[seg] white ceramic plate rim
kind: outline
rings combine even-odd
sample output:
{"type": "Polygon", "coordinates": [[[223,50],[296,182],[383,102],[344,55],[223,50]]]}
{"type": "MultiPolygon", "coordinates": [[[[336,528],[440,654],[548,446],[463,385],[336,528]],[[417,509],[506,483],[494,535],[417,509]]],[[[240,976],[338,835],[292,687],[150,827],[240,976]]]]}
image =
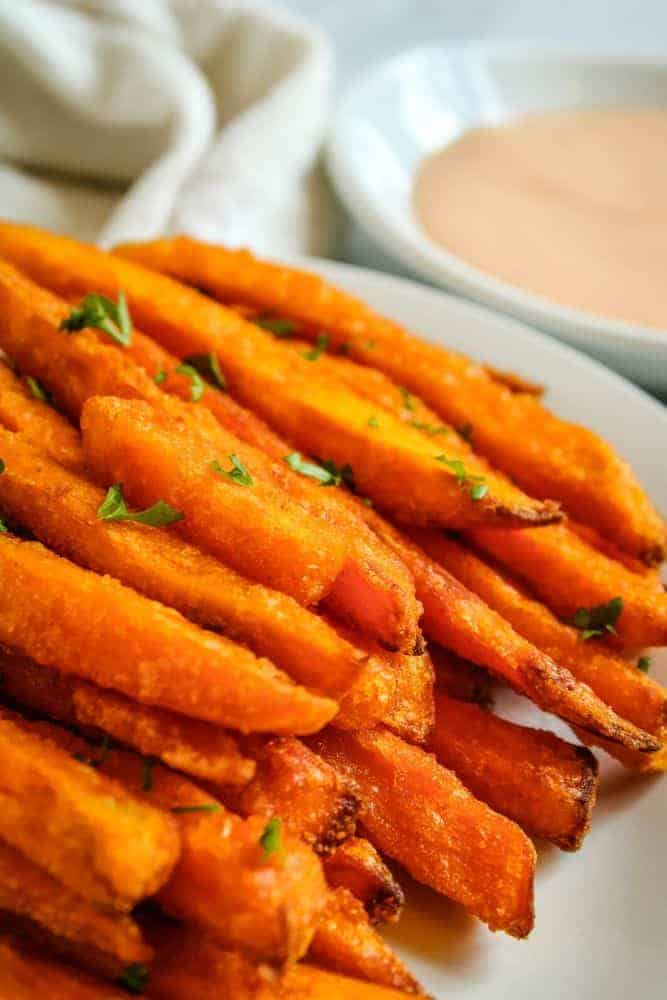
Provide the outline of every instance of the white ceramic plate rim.
{"type": "MultiPolygon", "coordinates": [[[[664,780],[628,778],[619,766],[600,755],[603,789],[590,833],[579,855],[563,855],[554,848],[541,846],[536,886],[536,929],[527,942],[515,942],[501,934],[491,935],[459,907],[401,877],[409,899],[402,921],[388,932],[389,939],[437,1000],[536,1000],[561,1000],[565,995],[575,1000],[626,1000],[631,988],[648,1000],[659,1000],[667,975],[667,951],[664,946],[667,869],[662,860],[667,811],[664,780]]],[[[628,381],[574,349],[484,307],[410,281],[347,265],[312,258],[295,261],[298,266],[317,272],[433,342],[445,343],[474,357],[545,382],[548,403],[566,419],[582,420],[623,449],[657,502],[667,509],[667,469],[656,444],[667,441],[667,409],[628,381]]],[[[499,696],[497,704],[500,713],[523,723],[551,728],[570,741],[573,735],[554,718],[540,715],[530,704],[509,694],[499,696]]],[[[667,683],[667,655],[659,654],[656,675],[667,683]]]]}
{"type": "Polygon", "coordinates": [[[584,332],[602,335],[625,346],[638,344],[665,349],[665,332],[641,325],[599,317],[593,314],[560,305],[488,274],[466,263],[463,259],[432,242],[419,228],[416,219],[414,230],[398,224],[381,212],[367,195],[349,156],[345,134],[347,117],[359,102],[363,92],[395,73],[395,68],[421,54],[442,52],[450,54],[473,49],[484,55],[510,57],[515,54],[547,57],[591,63],[631,64],[667,70],[667,60],[658,53],[621,51],[617,49],[594,51],[569,46],[531,42],[486,43],[470,41],[465,43],[442,43],[415,47],[387,60],[363,74],[347,89],[335,115],[333,128],[327,146],[327,165],[340,196],[351,208],[368,234],[384,241],[389,233],[397,254],[412,270],[416,270],[438,283],[443,283],[537,324],[557,331],[559,327],[575,336],[584,332]]]}

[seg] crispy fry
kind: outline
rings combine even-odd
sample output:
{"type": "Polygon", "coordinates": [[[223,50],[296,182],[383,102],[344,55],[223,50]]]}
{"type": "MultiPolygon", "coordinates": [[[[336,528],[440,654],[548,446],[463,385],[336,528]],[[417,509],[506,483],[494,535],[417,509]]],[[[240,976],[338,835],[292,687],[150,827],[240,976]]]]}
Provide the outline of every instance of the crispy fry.
{"type": "Polygon", "coordinates": [[[253,780],[243,790],[229,789],[220,790],[224,800],[234,811],[243,815],[280,816],[287,830],[311,844],[319,854],[326,855],[354,832],[358,810],[358,802],[348,783],[329,765],[298,740],[287,737],[273,737],[267,740],[260,737],[249,737],[244,742],[245,751],[257,762],[257,771],[253,780]]]}
{"type": "Polygon", "coordinates": [[[74,759],[42,734],[31,732],[15,714],[0,708],[0,749],[3,776],[0,791],[0,836],[68,888],[89,900],[127,910],[138,901],[156,892],[167,880],[178,858],[180,846],[175,820],[131,796],[117,783],[88,765],[74,759]]]}
{"type": "Polygon", "coordinates": [[[0,647],[0,689],[5,698],[12,702],[81,729],[87,737],[99,741],[105,733],[149,757],[154,757],[179,770],[208,781],[244,785],[253,778],[255,763],[242,755],[236,737],[216,726],[163,710],[142,705],[114,692],[44,667],[0,647]]]}
{"type": "Polygon", "coordinates": [[[441,689],[454,698],[464,701],[489,706],[492,702],[493,680],[490,674],[481,668],[436,644],[431,644],[430,652],[435,672],[436,689],[441,689]]]}
{"type": "Polygon", "coordinates": [[[237,1000],[400,1000],[405,994],[395,990],[333,974],[307,964],[297,964],[281,976],[271,975],[266,968],[253,966],[239,954],[219,949],[213,941],[188,928],[154,924],[149,931],[151,941],[160,957],[153,970],[149,994],[157,1000],[210,1000],[212,996],[237,1000]]]}
{"type": "MultiPolygon", "coordinates": [[[[657,739],[616,714],[584,684],[577,682],[570,672],[515,632],[509,623],[426,554],[423,550],[377,516],[368,514],[383,539],[393,546],[413,572],[418,595],[424,606],[424,628],[429,637],[462,657],[486,668],[544,709],[628,748],[648,753],[660,749],[657,739]]],[[[423,538],[423,533],[414,532],[414,538],[423,538]]]]}
{"type": "Polygon", "coordinates": [[[591,547],[580,537],[563,526],[554,525],[532,532],[512,533],[500,530],[496,533],[476,531],[469,536],[474,543],[528,582],[547,605],[561,618],[569,621],[580,607],[590,607],[605,603],[619,595],[623,601],[623,610],[617,625],[617,644],[629,649],[667,644],[667,594],[656,591],[654,580],[645,579],[591,547]]]}
{"type": "Polygon", "coordinates": [[[127,915],[103,911],[65,887],[19,852],[0,840],[0,910],[27,918],[76,947],[92,951],[99,956],[99,962],[107,974],[115,978],[130,964],[150,964],[153,953],[144,940],[137,924],[127,915]]]}
{"type": "Polygon", "coordinates": [[[45,402],[35,397],[5,363],[0,360],[0,425],[11,431],[18,431],[27,440],[32,442],[56,461],[67,468],[79,470],[83,467],[83,456],[78,431],[60,414],[45,402]]]}
{"type": "Polygon", "coordinates": [[[527,935],[533,926],[533,882],[536,851],[519,827],[474,798],[451,772],[437,764],[432,756],[381,729],[353,734],[328,729],[312,739],[311,745],[358,787],[361,803],[360,818],[370,839],[382,852],[402,863],[414,877],[456,900],[489,925],[492,930],[502,929],[519,938],[527,935]]]}
{"type": "Polygon", "coordinates": [[[307,732],[317,730],[336,714],[336,703],[298,687],[268,661],[256,657],[242,646],[193,626],[173,610],[153,602],[109,577],[100,577],[48,551],[40,543],[22,542],[0,533],[0,580],[11,590],[12,602],[0,602],[0,642],[40,663],[106,686],[149,704],[243,730],[269,730],[273,732],[307,732]]]}
{"type": "MultiPolygon", "coordinates": [[[[238,947],[257,958],[290,963],[306,951],[325,902],[326,888],[319,860],[303,842],[282,830],[278,849],[268,854],[261,842],[267,820],[258,816],[242,819],[227,811],[220,801],[183,776],[154,763],[148,773],[140,755],[112,748],[97,769],[126,789],[132,796],[152,804],[153,809],[177,821],[181,840],[181,854],[172,873],[155,897],[166,911],[209,932],[225,946],[238,947]]],[[[22,727],[45,735],[72,753],[92,754],[95,747],[78,737],[47,722],[23,722],[22,727]]]]}
{"type": "MultiPolygon", "coordinates": [[[[582,427],[557,418],[531,393],[516,393],[467,358],[421,340],[317,276],[255,259],[249,252],[208,246],[184,237],[120,247],[123,256],[192,283],[223,299],[239,301],[305,322],[307,330],[326,330],[334,347],[343,345],[354,360],[380,369],[421,397],[455,427],[471,422],[474,429],[474,447],[535,496],[560,499],[575,517],[617,540],[617,544],[650,564],[664,557],[665,526],[628,467],[600,437],[582,427]]],[[[15,259],[38,255],[38,249],[30,246],[30,234],[12,227],[8,236],[0,235],[0,253],[9,242],[15,259]]]]}
{"type": "Polygon", "coordinates": [[[7,1000],[34,1000],[36,991],[49,1000],[127,1000],[127,994],[108,985],[66,964],[56,961],[25,947],[24,943],[9,935],[3,935],[0,939],[0,995],[7,1000]]]}
{"type": "Polygon", "coordinates": [[[106,522],[97,518],[97,511],[104,498],[104,491],[63,469],[23,441],[22,436],[0,430],[0,454],[6,465],[0,480],[0,507],[40,540],[68,558],[92,570],[112,575],[152,598],[173,607],[200,624],[220,630],[270,658],[294,678],[323,694],[337,696],[348,690],[352,681],[359,677],[356,693],[361,717],[366,720],[381,717],[384,708],[362,697],[364,666],[368,658],[366,651],[354,647],[318,616],[304,609],[288,596],[248,580],[170,532],[156,530],[140,524],[106,522]]]}
{"type": "MultiPolygon", "coordinates": [[[[582,640],[579,631],[562,623],[542,604],[496,565],[451,539],[422,537],[422,542],[437,560],[506,619],[520,634],[570,670],[578,680],[589,685],[597,695],[620,715],[659,739],[663,745],[667,744],[667,691],[659,684],[597,642],[582,640]]],[[[632,766],[648,770],[663,770],[667,762],[664,750],[652,754],[630,755],[610,743],[597,742],[632,766]]]]}
{"type": "Polygon", "coordinates": [[[311,961],[331,971],[399,990],[409,994],[424,994],[419,985],[390,947],[373,928],[361,902],[346,889],[340,888],[329,893],[326,908],[311,945],[308,956],[311,961]]]}
{"type": "Polygon", "coordinates": [[[578,850],[589,828],[597,790],[598,764],[589,750],[569,744],[548,732],[515,725],[476,705],[459,701],[439,691],[436,696],[436,722],[430,745],[441,764],[454,772],[471,792],[494,809],[516,822],[530,834],[552,841],[564,850],[578,850]]]}
{"type": "Polygon", "coordinates": [[[405,899],[403,891],[387,866],[371,843],[363,837],[350,837],[322,861],[328,884],[334,889],[341,888],[346,889],[362,902],[372,923],[397,922],[403,909],[405,899]]]}
{"type": "MultiPolygon", "coordinates": [[[[138,324],[172,352],[181,356],[214,351],[236,396],[259,411],[302,449],[352,466],[360,492],[414,520],[453,527],[485,522],[518,523],[544,523],[560,518],[556,504],[535,502],[470,457],[467,476],[484,475],[489,492],[475,499],[469,485],[450,466],[433,460],[442,452],[415,430],[387,416],[381,428],[368,427],[374,410],[359,396],[318,376],[316,366],[303,358],[295,358],[267,333],[197,292],[139,266],[84,245],[29,228],[4,225],[0,231],[0,251],[38,280],[65,295],[94,288],[112,296],[124,290],[138,324]]],[[[454,450],[447,458],[455,460],[461,457],[454,450]]]]}
{"type": "Polygon", "coordinates": [[[383,717],[382,722],[395,733],[411,742],[422,743],[426,741],[434,723],[435,712],[433,695],[434,679],[433,665],[429,654],[425,653],[420,656],[407,656],[395,654],[391,658],[391,667],[394,673],[396,684],[393,702],[383,717]]]}

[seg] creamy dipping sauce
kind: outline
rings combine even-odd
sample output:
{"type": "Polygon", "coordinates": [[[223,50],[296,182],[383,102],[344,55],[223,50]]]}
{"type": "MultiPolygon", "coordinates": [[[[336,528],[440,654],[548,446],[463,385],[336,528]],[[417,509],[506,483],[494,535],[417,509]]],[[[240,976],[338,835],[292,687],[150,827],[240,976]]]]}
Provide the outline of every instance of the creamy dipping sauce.
{"type": "Polygon", "coordinates": [[[607,317],[667,329],[667,111],[593,110],[549,113],[521,118],[501,127],[472,129],[422,163],[415,181],[414,204],[419,220],[431,239],[482,271],[563,305],[607,317]]]}

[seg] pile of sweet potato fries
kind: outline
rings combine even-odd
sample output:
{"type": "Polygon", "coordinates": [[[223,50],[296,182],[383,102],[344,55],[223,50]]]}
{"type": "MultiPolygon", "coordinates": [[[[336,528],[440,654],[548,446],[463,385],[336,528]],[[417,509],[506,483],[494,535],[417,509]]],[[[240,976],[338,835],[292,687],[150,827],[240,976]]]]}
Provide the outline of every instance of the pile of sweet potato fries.
{"type": "Polygon", "coordinates": [[[400,916],[404,897],[388,858],[498,931],[525,938],[533,927],[534,836],[575,851],[586,836],[596,796],[599,765],[588,746],[600,747],[634,771],[663,771],[667,760],[667,692],[648,675],[646,648],[667,644],[667,602],[658,571],[665,547],[665,525],[627,466],[601,438],[548,412],[535,386],[424,342],[318,277],[182,237],[121,247],[111,254],[34,228],[3,223],[0,227],[0,854],[0,993],[5,997],[80,1000],[139,992],[163,1000],[233,997],[237,1000],[385,1000],[422,990],[375,928],[400,916]],[[502,719],[489,706],[500,682],[569,724],[583,745],[502,719]]]}

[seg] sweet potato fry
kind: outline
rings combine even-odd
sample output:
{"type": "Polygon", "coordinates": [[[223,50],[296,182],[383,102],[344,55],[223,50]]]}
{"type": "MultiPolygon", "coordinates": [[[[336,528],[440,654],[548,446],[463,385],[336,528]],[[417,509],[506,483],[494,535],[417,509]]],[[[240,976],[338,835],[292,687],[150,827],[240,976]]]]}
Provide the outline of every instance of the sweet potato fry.
{"type": "Polygon", "coordinates": [[[282,975],[271,976],[266,969],[254,966],[238,953],[222,950],[211,940],[190,929],[163,923],[151,927],[148,932],[158,955],[151,977],[150,996],[160,1000],[211,1000],[212,996],[237,1000],[400,1000],[406,996],[403,992],[331,973],[306,964],[294,965],[282,975]]]}
{"type": "Polygon", "coordinates": [[[312,747],[357,786],[361,802],[360,818],[370,839],[382,852],[402,863],[414,877],[459,902],[495,930],[502,929],[519,938],[527,935],[533,926],[533,882],[536,851],[519,827],[474,798],[451,772],[437,764],[432,756],[381,729],[353,734],[328,729],[312,739],[312,747]]]}
{"type": "Polygon", "coordinates": [[[50,958],[27,947],[15,937],[4,934],[0,939],[0,995],[7,1000],[34,1000],[36,992],[51,1000],[127,1000],[127,992],[117,990],[69,965],[50,958]]]}
{"type": "MultiPolygon", "coordinates": [[[[304,331],[326,331],[333,347],[344,345],[352,359],[380,369],[418,395],[454,427],[470,423],[474,429],[474,447],[534,496],[560,499],[575,517],[616,540],[623,548],[648,562],[660,561],[664,553],[665,526],[628,467],[600,437],[580,426],[565,422],[550,412],[534,394],[517,393],[467,358],[421,340],[317,276],[255,259],[245,251],[232,251],[181,238],[125,246],[116,251],[128,258],[199,286],[222,299],[240,301],[305,323],[304,331]]],[[[25,231],[11,232],[9,239],[21,257],[38,251],[21,249],[25,231]]],[[[0,253],[7,239],[0,235],[0,253]]]]}
{"type": "Polygon", "coordinates": [[[78,470],[83,467],[83,455],[78,431],[67,420],[44,401],[35,397],[5,363],[0,360],[0,426],[18,432],[63,466],[78,470]]]}
{"type": "MultiPolygon", "coordinates": [[[[498,566],[453,540],[429,535],[420,537],[422,542],[433,557],[507,620],[524,637],[571,671],[578,680],[590,686],[597,695],[620,715],[657,738],[663,745],[667,744],[667,692],[662,686],[596,641],[582,641],[581,633],[559,621],[552,613],[498,566]]],[[[664,769],[666,752],[628,756],[625,752],[607,743],[605,748],[639,769],[664,769]]]]}
{"type": "Polygon", "coordinates": [[[393,732],[411,742],[422,743],[426,741],[434,723],[435,714],[433,693],[434,683],[434,670],[429,654],[425,653],[420,656],[407,656],[395,654],[391,659],[391,667],[395,676],[395,691],[393,701],[381,720],[393,732]]]}
{"type": "Polygon", "coordinates": [[[493,679],[488,672],[438,645],[434,643],[430,645],[430,653],[435,672],[435,679],[436,689],[441,689],[454,698],[464,701],[488,706],[492,703],[493,679]]]}
{"type": "Polygon", "coordinates": [[[5,698],[14,703],[78,728],[89,738],[99,741],[106,734],[150,757],[154,757],[179,770],[205,780],[243,786],[253,778],[255,763],[242,755],[236,738],[219,727],[167,711],[143,705],[114,692],[39,665],[0,647],[0,690],[5,698]]]}
{"type": "Polygon", "coordinates": [[[0,480],[0,508],[46,545],[87,568],[113,576],[155,600],[171,606],[202,625],[212,627],[250,646],[256,653],[269,657],[298,681],[328,696],[340,696],[358,679],[354,695],[359,708],[354,719],[369,722],[383,714],[383,703],[373,706],[374,691],[364,698],[365,674],[372,669],[366,652],[342,638],[330,625],[286,595],[250,581],[175,535],[136,523],[116,523],[100,520],[97,515],[105,491],[63,469],[25,442],[21,435],[0,430],[0,454],[6,465],[0,480]]]}
{"type": "Polygon", "coordinates": [[[99,963],[110,977],[117,978],[128,965],[147,964],[152,960],[152,951],[144,941],[138,925],[128,916],[102,910],[66,888],[14,848],[0,840],[0,910],[34,922],[75,947],[93,951],[99,958],[99,963]]]}
{"type": "Polygon", "coordinates": [[[221,789],[220,793],[227,805],[242,815],[278,816],[282,818],[285,829],[300,837],[320,854],[327,855],[354,832],[358,810],[358,802],[349,785],[335,770],[300,741],[289,737],[247,737],[244,742],[245,751],[256,761],[257,769],[254,779],[243,789],[221,789]]]}
{"type": "MultiPolygon", "coordinates": [[[[366,401],[344,387],[321,378],[309,360],[294,357],[264,331],[197,292],[128,261],[104,255],[100,250],[29,228],[4,225],[0,234],[0,252],[41,282],[65,295],[93,288],[112,296],[124,290],[137,323],[173,353],[183,356],[214,351],[235,396],[260,412],[305,451],[324,455],[342,466],[351,464],[359,491],[412,520],[450,526],[485,522],[516,523],[544,523],[560,518],[556,504],[535,502],[471,457],[463,473],[444,462],[433,461],[442,452],[415,430],[386,415],[381,427],[368,426],[375,413],[366,401]],[[476,491],[474,477],[484,474],[486,493],[476,491]]],[[[447,459],[454,462],[461,457],[452,449],[447,459]]]]}
{"type": "Polygon", "coordinates": [[[336,714],[336,702],[313,694],[293,683],[268,661],[256,657],[242,646],[193,626],[173,610],[153,602],[109,577],[100,577],[50,552],[39,543],[25,542],[0,534],[0,582],[11,591],[12,601],[0,603],[0,642],[40,663],[106,686],[143,702],[246,731],[305,732],[317,730],[336,714]]]}
{"type": "Polygon", "coordinates": [[[387,866],[371,843],[363,837],[350,837],[322,861],[329,887],[346,889],[362,903],[372,923],[376,924],[388,922],[395,923],[399,918],[404,905],[404,895],[400,886],[387,866]]]}
{"type": "Polygon", "coordinates": [[[312,942],[308,955],[309,960],[329,970],[383,986],[394,988],[409,994],[423,994],[420,986],[401,961],[372,926],[361,902],[346,889],[340,888],[329,893],[325,910],[312,942]]]}
{"type": "Polygon", "coordinates": [[[418,595],[424,607],[424,629],[429,637],[462,657],[488,669],[545,710],[626,747],[648,753],[659,749],[659,742],[652,736],[616,714],[584,684],[577,682],[570,672],[515,632],[509,623],[432,559],[425,552],[386,522],[370,512],[369,517],[379,533],[401,556],[413,573],[418,595]]]}
{"type": "Polygon", "coordinates": [[[616,644],[631,649],[667,644],[667,594],[656,591],[654,580],[645,579],[593,548],[567,527],[553,525],[535,532],[512,533],[501,530],[496,534],[484,530],[471,534],[471,540],[479,547],[496,558],[512,572],[526,580],[547,605],[561,618],[568,620],[582,607],[587,608],[606,603],[617,596],[622,598],[623,608],[617,627],[616,644]]]}
{"type": "Polygon", "coordinates": [[[167,880],[178,858],[180,845],[175,821],[149,805],[140,802],[120,785],[86,764],[74,759],[51,740],[26,729],[20,718],[4,709],[0,709],[0,752],[3,776],[0,788],[0,836],[68,888],[89,900],[129,910],[136,902],[156,892],[167,880]]]}
{"type": "MultiPolygon", "coordinates": [[[[308,946],[325,902],[326,886],[319,861],[311,849],[282,829],[268,846],[264,842],[266,819],[258,816],[242,819],[227,811],[220,801],[183,776],[156,763],[147,768],[141,757],[131,752],[111,749],[96,769],[126,789],[134,797],[150,803],[153,809],[177,822],[181,841],[181,854],[173,871],[155,898],[168,913],[202,928],[225,946],[238,947],[257,958],[289,963],[302,955],[308,946]]],[[[82,739],[47,722],[23,722],[22,727],[43,734],[71,753],[92,754],[96,748],[82,739]]]]}
{"type": "Polygon", "coordinates": [[[443,766],[453,771],[473,794],[499,812],[518,823],[528,833],[551,841],[564,850],[578,850],[588,830],[596,796],[598,765],[590,751],[570,744],[548,732],[524,727],[505,720],[474,704],[461,702],[439,691],[436,696],[436,724],[429,744],[443,766]]]}

